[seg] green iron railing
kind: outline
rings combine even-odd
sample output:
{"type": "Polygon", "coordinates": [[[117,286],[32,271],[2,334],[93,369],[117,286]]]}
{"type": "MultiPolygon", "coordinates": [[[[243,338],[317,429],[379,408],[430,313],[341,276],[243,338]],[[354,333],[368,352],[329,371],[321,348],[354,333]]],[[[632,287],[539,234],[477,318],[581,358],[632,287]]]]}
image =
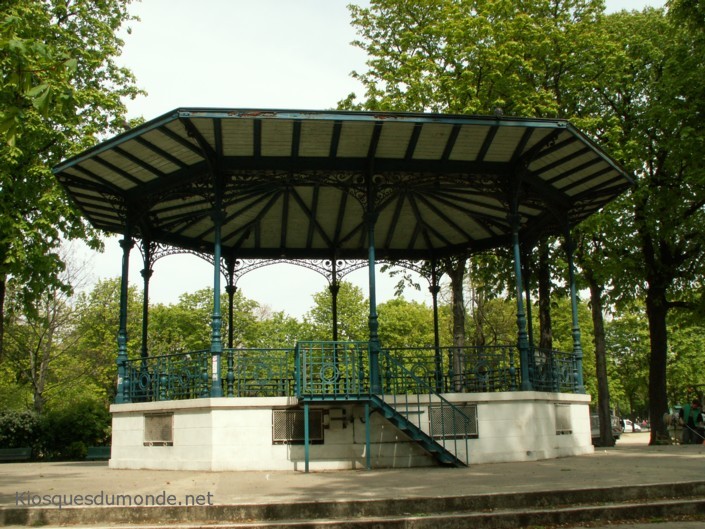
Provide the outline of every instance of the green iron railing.
{"type": "Polygon", "coordinates": [[[577,377],[577,364],[574,353],[568,353],[550,349],[535,348],[530,358],[530,363],[529,370],[532,383],[533,389],[538,391],[559,392],[575,392],[578,384],[577,377]]]}
{"type": "Polygon", "coordinates": [[[269,349],[249,348],[225,349],[221,361],[221,372],[224,376],[223,387],[227,397],[259,397],[292,396],[294,392],[294,348],[269,349]]]}
{"type": "Polygon", "coordinates": [[[352,399],[369,394],[369,342],[315,342],[298,342],[296,348],[296,371],[295,375],[298,385],[296,395],[302,397],[315,397],[325,400],[352,399]]]}
{"type": "Polygon", "coordinates": [[[127,394],[128,398],[127,402],[178,400],[208,397],[210,393],[210,352],[202,350],[188,353],[180,353],[127,361],[126,368],[126,379],[123,383],[123,387],[127,394]]]}
{"type": "Polygon", "coordinates": [[[461,392],[489,392],[514,391],[520,386],[519,371],[515,366],[517,355],[517,347],[512,346],[481,346],[425,348],[387,348],[386,350],[418,378],[433,386],[438,393],[461,392]]]}
{"type": "MultiPolygon", "coordinates": [[[[300,368],[305,386],[301,389],[311,395],[324,394],[333,399],[369,392],[369,342],[298,342],[297,347],[307,347],[307,362],[297,366],[294,348],[263,349],[259,348],[226,349],[221,356],[221,382],[225,395],[231,397],[270,397],[295,395],[294,381],[300,368]]],[[[519,369],[514,366],[518,356],[516,346],[483,346],[485,347],[399,348],[386,349],[387,353],[417,379],[438,393],[516,391],[521,385],[519,369]]],[[[200,398],[210,396],[212,361],[210,350],[187,352],[128,360],[125,365],[124,402],[135,402],[200,398]]],[[[570,393],[577,391],[576,366],[574,354],[552,350],[534,349],[530,355],[529,375],[533,390],[570,393]]],[[[388,381],[391,374],[381,369],[381,383],[388,381]]],[[[413,385],[405,384],[406,391],[412,391],[413,385]]]]}

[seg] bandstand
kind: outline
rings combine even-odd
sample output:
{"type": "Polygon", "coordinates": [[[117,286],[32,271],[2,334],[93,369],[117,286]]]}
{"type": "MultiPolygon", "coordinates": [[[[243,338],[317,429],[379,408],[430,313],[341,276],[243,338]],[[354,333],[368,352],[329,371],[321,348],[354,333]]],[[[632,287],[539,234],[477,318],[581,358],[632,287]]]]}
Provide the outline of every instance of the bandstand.
{"type": "Polygon", "coordinates": [[[179,108],[96,146],[58,165],[53,172],[94,227],[123,235],[121,306],[117,353],[117,394],[111,409],[113,417],[112,468],[227,470],[318,470],[446,465],[543,459],[592,452],[588,402],[582,382],[582,356],[570,238],[570,229],[625,190],[632,182],[622,169],[567,121],[458,115],[324,111],[179,108]],[[426,349],[389,350],[378,338],[374,266],[381,261],[427,270],[435,303],[441,260],[501,246],[513,249],[517,307],[517,342],[498,347],[454,347],[437,343],[426,349]],[[231,302],[238,272],[281,259],[327,270],[334,301],[342,269],[362,263],[369,269],[369,335],[365,341],[339,340],[335,315],[331,342],[313,342],[304,337],[275,351],[237,347],[222,338],[221,275],[231,302]],[[129,253],[137,240],[145,261],[143,332],[148,333],[148,287],[154,261],[161,253],[189,252],[207,256],[213,264],[214,306],[210,349],[150,357],[146,338],[139,358],[128,358],[126,324],[129,253]],[[573,351],[540,351],[529,339],[522,289],[521,250],[546,233],[566,237],[573,311],[573,351]]]}

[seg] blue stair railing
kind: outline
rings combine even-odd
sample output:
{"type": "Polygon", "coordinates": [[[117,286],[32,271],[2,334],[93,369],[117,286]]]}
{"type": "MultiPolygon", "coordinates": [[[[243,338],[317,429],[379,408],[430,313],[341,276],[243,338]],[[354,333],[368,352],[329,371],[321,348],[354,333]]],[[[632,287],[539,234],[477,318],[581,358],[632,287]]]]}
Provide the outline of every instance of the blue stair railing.
{"type": "Polygon", "coordinates": [[[365,342],[299,342],[296,347],[296,396],[305,403],[335,401],[339,400],[366,402],[411,439],[420,445],[442,465],[457,466],[466,466],[468,462],[469,440],[476,431],[476,422],[465,414],[462,410],[437,393],[433,385],[416,376],[400,362],[391,357],[387,351],[381,351],[379,357],[382,376],[380,393],[371,393],[369,366],[369,344],[365,342]]]}
{"type": "Polygon", "coordinates": [[[382,394],[371,396],[372,404],[380,409],[386,418],[418,443],[442,464],[452,466],[467,466],[469,459],[469,439],[476,435],[477,429],[476,420],[471,418],[458,407],[436,392],[433,384],[415,375],[398,360],[383,349],[380,353],[380,369],[383,374],[382,387],[382,394]],[[392,410],[396,415],[390,417],[392,410]]]}

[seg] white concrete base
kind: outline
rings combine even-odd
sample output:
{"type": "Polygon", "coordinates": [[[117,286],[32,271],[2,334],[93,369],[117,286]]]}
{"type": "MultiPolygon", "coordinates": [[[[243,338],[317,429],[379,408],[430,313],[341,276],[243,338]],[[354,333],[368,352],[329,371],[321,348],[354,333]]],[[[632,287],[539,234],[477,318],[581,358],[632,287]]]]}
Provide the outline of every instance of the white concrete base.
{"type": "MultiPolygon", "coordinates": [[[[229,470],[304,470],[304,446],[300,444],[278,444],[272,441],[273,410],[298,408],[296,398],[216,398],[112,405],[112,456],[109,467],[118,469],[229,470]],[[145,415],[170,414],[172,445],[155,447],[145,435],[145,415]]],[[[533,392],[508,392],[504,393],[460,393],[443,395],[455,404],[477,404],[478,437],[468,440],[469,464],[517,461],[528,461],[592,453],[588,395],[533,392]],[[558,408],[563,420],[563,433],[556,434],[556,414],[558,408]]],[[[366,429],[362,404],[336,403],[311,408],[324,408],[324,439],[321,444],[310,444],[310,470],[365,469],[366,429]]],[[[370,418],[372,468],[398,468],[437,465],[434,459],[378,413],[373,413],[370,418]]],[[[428,407],[422,407],[421,416],[428,418],[428,407]]]]}

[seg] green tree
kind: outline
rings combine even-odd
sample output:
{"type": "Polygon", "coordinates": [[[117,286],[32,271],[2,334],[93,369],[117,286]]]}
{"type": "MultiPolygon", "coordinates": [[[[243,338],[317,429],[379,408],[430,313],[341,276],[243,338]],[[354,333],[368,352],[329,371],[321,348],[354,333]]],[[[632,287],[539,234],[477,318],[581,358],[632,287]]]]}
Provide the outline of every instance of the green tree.
{"type": "MultiPolygon", "coordinates": [[[[117,350],[116,337],[119,326],[120,302],[120,278],[113,278],[99,281],[90,292],[80,293],[76,302],[76,308],[78,315],[78,327],[77,332],[80,338],[76,346],[82,356],[91,366],[93,384],[112,402],[115,394],[116,386],[116,362],[117,350]]],[[[141,292],[131,284],[128,290],[127,330],[128,334],[128,354],[130,358],[139,358],[141,349],[141,315],[142,299],[141,292]]]]}
{"type": "MultiPolygon", "coordinates": [[[[399,0],[375,0],[366,8],[351,6],[352,22],[361,37],[355,44],[368,53],[367,72],[353,74],[365,88],[364,98],[359,102],[356,94],[351,94],[338,104],[344,109],[432,111],[468,114],[491,114],[497,109],[508,115],[570,118],[581,115],[581,96],[593,89],[585,57],[590,57],[602,44],[594,29],[601,17],[604,6],[601,0],[531,0],[519,3],[484,0],[424,0],[412,3],[399,0]]],[[[549,259],[541,259],[537,276],[540,280],[542,344],[550,347],[550,282],[549,259]]],[[[462,297],[454,303],[456,320],[455,345],[465,345],[461,332],[465,327],[462,297]]],[[[446,268],[456,295],[460,296],[464,270],[452,265],[446,268]]],[[[543,255],[548,255],[549,239],[543,238],[538,241],[543,255]]]]}
{"type": "Polygon", "coordinates": [[[431,347],[434,343],[433,320],[433,312],[431,308],[421,303],[408,301],[402,298],[395,298],[378,305],[378,310],[380,326],[380,340],[385,348],[402,348],[431,347]]]}
{"type": "Polygon", "coordinates": [[[605,17],[605,36],[609,36],[612,53],[596,57],[595,68],[601,72],[600,87],[594,91],[596,99],[586,105],[600,110],[601,124],[598,128],[601,138],[637,178],[636,188],[629,196],[630,215],[621,216],[622,251],[614,257],[622,259],[622,266],[634,266],[621,276],[619,280],[634,291],[627,298],[644,297],[650,337],[649,409],[652,422],[651,443],[669,437],[662,418],[668,409],[667,394],[668,316],[673,309],[694,308],[698,297],[694,287],[703,283],[705,239],[701,228],[705,213],[705,162],[701,154],[705,146],[705,136],[698,110],[703,108],[705,100],[702,87],[705,47],[681,24],[674,23],[662,10],[647,9],[642,12],[622,12],[605,17]]]}
{"type": "Polygon", "coordinates": [[[101,246],[97,236],[67,199],[50,170],[54,164],[94,143],[97,136],[123,130],[125,110],[122,98],[136,96],[132,73],[114,63],[123,45],[116,32],[131,18],[127,11],[128,0],[109,0],[98,2],[91,0],[7,0],[0,11],[0,199],[0,354],[2,350],[5,294],[9,283],[27,313],[33,311],[33,303],[48,288],[71,289],[61,279],[62,261],[57,251],[63,239],[85,239],[93,249],[101,246]]]}
{"type": "MultiPolygon", "coordinates": [[[[346,281],[341,281],[337,299],[339,340],[367,341],[369,337],[368,317],[369,313],[369,306],[361,289],[346,281]]],[[[304,318],[304,323],[310,326],[311,339],[327,341],[332,339],[332,296],[330,290],[326,288],[313,295],[314,305],[304,318]]]]}
{"type": "Polygon", "coordinates": [[[308,340],[312,339],[309,335],[310,331],[307,326],[282,311],[278,311],[267,315],[266,317],[258,318],[254,325],[254,337],[249,345],[250,347],[263,348],[286,348],[293,347],[298,340],[308,340]]]}

